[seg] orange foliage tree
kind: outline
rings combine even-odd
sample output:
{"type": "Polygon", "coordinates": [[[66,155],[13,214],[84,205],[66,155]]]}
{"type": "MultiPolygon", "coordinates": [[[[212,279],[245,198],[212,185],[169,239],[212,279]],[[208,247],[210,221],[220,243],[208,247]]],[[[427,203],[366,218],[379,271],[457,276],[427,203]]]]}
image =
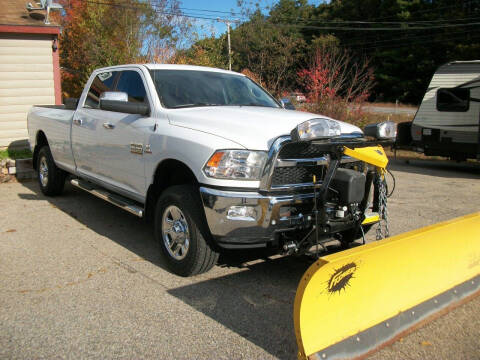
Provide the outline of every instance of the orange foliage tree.
{"type": "Polygon", "coordinates": [[[62,33],[60,39],[60,59],[62,71],[62,87],[65,95],[74,97],[79,96],[89,75],[95,68],[114,65],[150,61],[156,53],[157,49],[176,42],[181,35],[186,24],[181,15],[178,0],[123,0],[119,1],[109,0],[63,0],[64,12],[59,21],[62,26],[62,33]]]}
{"type": "Polygon", "coordinates": [[[374,83],[373,69],[369,66],[369,59],[354,57],[347,51],[335,46],[323,45],[316,49],[310,66],[298,72],[299,81],[306,91],[308,105],[305,106],[308,110],[341,120],[361,124],[363,120],[362,106],[369,96],[374,83]]]}

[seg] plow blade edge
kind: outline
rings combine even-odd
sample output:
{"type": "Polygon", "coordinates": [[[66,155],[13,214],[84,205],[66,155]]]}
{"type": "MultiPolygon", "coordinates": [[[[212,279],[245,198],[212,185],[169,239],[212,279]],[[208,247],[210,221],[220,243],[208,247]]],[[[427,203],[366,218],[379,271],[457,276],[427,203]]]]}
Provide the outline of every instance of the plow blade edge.
{"type": "Polygon", "coordinates": [[[467,297],[477,296],[480,286],[480,212],[402,234],[383,240],[320,258],[304,273],[297,290],[294,307],[294,322],[299,358],[338,359],[353,358],[366,354],[439,311],[467,297]]]}

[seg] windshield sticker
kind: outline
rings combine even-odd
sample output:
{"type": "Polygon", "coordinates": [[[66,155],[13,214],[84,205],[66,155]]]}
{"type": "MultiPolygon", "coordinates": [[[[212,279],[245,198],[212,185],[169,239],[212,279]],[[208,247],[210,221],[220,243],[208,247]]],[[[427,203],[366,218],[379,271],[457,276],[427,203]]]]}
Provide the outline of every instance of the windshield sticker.
{"type": "Polygon", "coordinates": [[[98,76],[101,81],[103,82],[112,77],[112,72],[103,72],[105,73],[100,73],[98,76]]]}

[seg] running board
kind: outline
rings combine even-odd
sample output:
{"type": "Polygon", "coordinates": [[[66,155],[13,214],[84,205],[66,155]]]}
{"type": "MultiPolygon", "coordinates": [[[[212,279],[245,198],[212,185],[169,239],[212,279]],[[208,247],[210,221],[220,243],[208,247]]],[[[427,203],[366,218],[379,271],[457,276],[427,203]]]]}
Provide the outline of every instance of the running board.
{"type": "Polygon", "coordinates": [[[72,179],[71,182],[72,185],[90,193],[97,197],[102,199],[139,217],[143,217],[144,211],[141,207],[137,205],[132,201],[117,194],[111,193],[104,189],[94,187],[93,184],[83,181],[79,179],[72,179]]]}

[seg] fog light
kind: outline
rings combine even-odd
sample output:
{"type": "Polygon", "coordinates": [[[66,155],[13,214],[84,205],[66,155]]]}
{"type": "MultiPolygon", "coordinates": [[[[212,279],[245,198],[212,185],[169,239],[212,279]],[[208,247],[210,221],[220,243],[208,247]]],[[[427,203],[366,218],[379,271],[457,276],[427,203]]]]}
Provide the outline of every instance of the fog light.
{"type": "Polygon", "coordinates": [[[228,211],[227,216],[228,219],[233,220],[252,221],[256,221],[257,216],[257,212],[255,208],[254,207],[246,206],[231,206],[228,211]]]}

